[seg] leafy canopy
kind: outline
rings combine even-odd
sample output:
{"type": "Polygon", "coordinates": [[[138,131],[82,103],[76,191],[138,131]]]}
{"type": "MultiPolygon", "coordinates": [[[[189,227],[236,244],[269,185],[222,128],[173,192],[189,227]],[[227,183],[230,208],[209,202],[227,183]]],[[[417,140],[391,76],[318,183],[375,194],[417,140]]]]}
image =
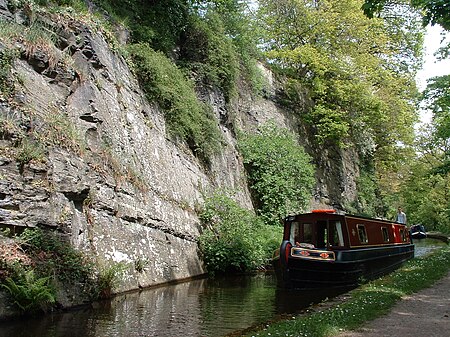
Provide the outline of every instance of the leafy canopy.
{"type": "Polygon", "coordinates": [[[414,73],[420,64],[422,33],[417,24],[417,18],[413,15],[385,20],[380,19],[370,20],[365,17],[360,10],[361,3],[357,0],[327,0],[319,2],[286,0],[281,1],[263,0],[260,2],[259,19],[263,30],[262,45],[271,63],[274,68],[307,87],[314,104],[308,112],[300,111],[301,115],[312,127],[319,142],[344,145],[351,139],[358,143],[362,129],[368,139],[363,143],[373,143],[375,148],[380,154],[393,152],[399,142],[412,143],[412,126],[416,118],[414,104],[416,92],[415,88],[414,73]]]}
{"type": "MultiPolygon", "coordinates": [[[[421,10],[423,14],[423,20],[424,26],[429,24],[433,25],[438,24],[442,26],[445,30],[450,30],[450,5],[448,0],[409,0],[411,7],[421,10]]],[[[362,6],[363,11],[369,18],[373,18],[377,14],[381,15],[384,10],[389,7],[395,7],[396,5],[403,4],[408,1],[402,0],[366,0],[362,6]]]]}

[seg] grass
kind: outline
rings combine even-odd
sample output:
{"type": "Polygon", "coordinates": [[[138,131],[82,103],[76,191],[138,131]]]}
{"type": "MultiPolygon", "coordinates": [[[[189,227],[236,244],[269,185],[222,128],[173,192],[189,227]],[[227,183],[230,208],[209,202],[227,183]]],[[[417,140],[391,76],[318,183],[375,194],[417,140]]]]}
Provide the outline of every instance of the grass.
{"type": "Polygon", "coordinates": [[[447,247],[425,257],[413,259],[406,264],[400,269],[393,273],[362,286],[350,293],[350,298],[345,302],[318,312],[295,317],[291,320],[278,322],[268,326],[265,330],[252,332],[246,336],[306,336],[323,337],[336,335],[343,330],[354,330],[368,321],[376,318],[386,313],[404,296],[428,287],[448,273],[450,269],[450,248],[447,247]]]}

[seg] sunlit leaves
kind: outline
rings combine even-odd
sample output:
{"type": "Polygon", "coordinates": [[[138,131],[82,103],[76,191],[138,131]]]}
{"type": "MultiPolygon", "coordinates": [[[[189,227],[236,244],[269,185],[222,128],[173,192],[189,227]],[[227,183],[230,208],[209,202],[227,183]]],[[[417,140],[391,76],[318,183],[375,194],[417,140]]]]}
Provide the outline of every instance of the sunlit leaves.
{"type": "Polygon", "coordinates": [[[311,191],[314,181],[314,170],[309,157],[288,130],[279,128],[271,122],[261,127],[260,133],[242,135],[239,141],[239,149],[243,156],[249,176],[250,186],[253,192],[256,206],[258,212],[268,224],[278,224],[280,219],[289,214],[302,212],[308,204],[311,196],[311,191]]]}
{"type": "Polygon", "coordinates": [[[316,107],[302,113],[306,121],[313,125],[318,141],[323,143],[328,141],[343,145],[352,137],[357,143],[359,130],[363,127],[375,142],[378,149],[395,146],[397,142],[410,143],[412,138],[412,125],[415,120],[414,107],[415,88],[413,74],[420,63],[421,32],[417,24],[417,17],[412,13],[404,17],[393,17],[388,20],[380,19],[368,20],[360,10],[361,2],[357,0],[329,0],[317,2],[285,0],[281,1],[261,0],[260,19],[265,29],[262,43],[273,66],[288,76],[299,80],[308,88],[316,107]]]}
{"type": "Polygon", "coordinates": [[[204,206],[200,215],[204,228],[199,240],[199,244],[203,260],[209,273],[214,274],[249,271],[265,265],[271,257],[272,252],[279,246],[279,240],[282,228],[263,224],[261,219],[249,210],[243,208],[233,199],[231,194],[224,191],[217,191],[213,195],[206,197],[204,206]]]}

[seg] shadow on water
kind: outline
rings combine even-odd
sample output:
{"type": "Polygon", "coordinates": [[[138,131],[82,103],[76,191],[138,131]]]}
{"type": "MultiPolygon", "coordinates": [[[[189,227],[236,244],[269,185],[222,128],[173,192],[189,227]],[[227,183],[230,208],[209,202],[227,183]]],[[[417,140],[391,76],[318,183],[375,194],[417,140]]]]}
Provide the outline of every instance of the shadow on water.
{"type": "Polygon", "coordinates": [[[274,274],[265,273],[252,276],[242,276],[218,279],[202,279],[118,296],[111,300],[99,303],[92,308],[88,308],[17,321],[0,323],[0,336],[31,337],[64,337],[145,336],[204,336],[211,337],[222,336],[271,320],[281,315],[297,313],[303,309],[328,297],[332,297],[344,291],[310,291],[289,291],[277,289],[274,274]]]}

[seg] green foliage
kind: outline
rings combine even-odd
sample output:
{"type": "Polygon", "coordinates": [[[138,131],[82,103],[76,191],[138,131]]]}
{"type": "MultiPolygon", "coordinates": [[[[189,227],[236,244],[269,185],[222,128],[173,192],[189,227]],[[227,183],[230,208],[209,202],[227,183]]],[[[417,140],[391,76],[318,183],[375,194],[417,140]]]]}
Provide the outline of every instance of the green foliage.
{"type": "Polygon", "coordinates": [[[251,14],[247,9],[247,1],[228,0],[226,1],[194,1],[193,12],[190,18],[190,23],[183,35],[181,42],[181,58],[185,60],[186,64],[194,63],[186,67],[197,69],[202,65],[207,68],[206,80],[218,86],[224,93],[227,101],[234,96],[236,89],[236,81],[238,76],[242,76],[256,93],[262,92],[265,84],[261,73],[256,66],[256,60],[261,56],[256,44],[259,38],[259,29],[251,14]]]}
{"type": "Polygon", "coordinates": [[[138,43],[148,43],[155,49],[169,55],[176,49],[181,35],[185,30],[189,20],[189,1],[185,0],[168,0],[152,1],[150,4],[144,1],[136,0],[96,0],[109,13],[114,15],[119,22],[125,22],[129,27],[132,33],[133,42],[138,43]]]}
{"type": "Polygon", "coordinates": [[[29,270],[20,275],[19,275],[14,278],[6,278],[5,283],[0,285],[8,291],[15,305],[23,312],[32,313],[41,310],[45,312],[56,302],[56,296],[54,288],[50,285],[50,277],[37,277],[33,270],[29,270]]]}
{"type": "Polygon", "coordinates": [[[181,70],[174,65],[169,59],[160,52],[156,52],[146,44],[135,44],[128,47],[129,51],[133,59],[135,71],[149,99],[157,102],[164,111],[169,133],[172,137],[177,137],[187,142],[193,152],[198,156],[206,161],[215,153],[220,149],[221,136],[213,114],[210,108],[198,100],[194,91],[193,84],[185,78],[181,70]]]}
{"type": "MultiPolygon", "coordinates": [[[[423,15],[423,25],[426,26],[429,24],[433,25],[440,24],[445,30],[450,30],[450,13],[447,0],[410,0],[411,7],[422,11],[423,15]]],[[[375,14],[381,14],[386,8],[393,7],[396,5],[405,3],[405,1],[399,0],[365,0],[365,3],[361,6],[364,12],[369,18],[373,18],[375,14]]]]}
{"type": "Polygon", "coordinates": [[[362,127],[372,139],[378,151],[376,160],[387,160],[383,155],[385,149],[395,148],[398,141],[410,143],[413,137],[412,126],[415,120],[414,99],[416,94],[413,73],[418,69],[422,36],[416,17],[412,14],[408,17],[385,20],[380,19],[368,20],[359,10],[361,3],[356,0],[330,0],[317,2],[288,0],[282,2],[271,0],[260,1],[259,19],[264,30],[262,36],[267,55],[275,69],[281,72],[291,79],[288,90],[288,96],[302,96],[293,94],[292,79],[299,82],[309,94],[315,105],[310,109],[302,109],[300,116],[315,129],[318,142],[345,145],[350,139],[357,143],[362,127]]]}
{"type": "Polygon", "coordinates": [[[248,172],[250,186],[258,212],[267,224],[277,225],[287,214],[298,213],[304,210],[308,204],[311,197],[311,192],[314,182],[314,168],[309,157],[288,130],[279,128],[272,123],[268,123],[260,128],[260,132],[256,134],[244,134],[239,137],[238,145],[248,172]]]}
{"type": "MultiPolygon", "coordinates": [[[[362,286],[356,290],[350,292],[350,298],[345,301],[322,311],[296,317],[287,321],[277,322],[257,333],[258,336],[310,336],[321,337],[338,335],[343,330],[351,330],[359,327],[366,322],[382,315],[389,311],[396,302],[400,300],[402,296],[409,295],[431,285],[449,273],[450,267],[450,250],[446,248],[425,257],[411,260],[402,268],[392,274],[362,286]]],[[[248,336],[255,336],[254,332],[248,336]]]]}
{"type": "Polygon", "coordinates": [[[185,33],[180,48],[181,60],[185,67],[191,70],[196,76],[196,81],[209,83],[221,89],[225,95],[226,100],[229,101],[236,93],[236,82],[239,71],[239,66],[238,57],[232,39],[226,33],[223,21],[218,13],[209,10],[206,16],[201,18],[196,16],[191,17],[191,23],[185,33]]]}
{"type": "Polygon", "coordinates": [[[261,220],[249,211],[241,207],[227,195],[222,192],[217,192],[210,197],[206,198],[204,208],[200,216],[202,222],[205,228],[199,239],[199,245],[207,271],[213,275],[218,273],[250,271],[266,264],[270,258],[273,251],[278,247],[281,234],[281,227],[268,226],[263,224],[261,220]]]}
{"type": "Polygon", "coordinates": [[[448,152],[448,142],[432,136],[436,132],[429,128],[428,132],[421,135],[417,144],[418,156],[415,161],[408,166],[409,174],[402,184],[400,191],[400,195],[406,206],[406,210],[410,223],[418,223],[423,224],[428,231],[435,230],[450,234],[450,173],[444,171],[440,172],[436,172],[436,168],[442,166],[445,157],[445,153],[448,152]]]}
{"type": "Polygon", "coordinates": [[[428,80],[428,84],[426,89],[423,93],[423,100],[426,105],[426,108],[433,112],[433,122],[436,128],[436,137],[444,140],[446,139],[450,139],[450,75],[442,75],[444,76],[435,77],[428,80]]]}
{"type": "Polygon", "coordinates": [[[316,135],[318,142],[323,144],[326,141],[332,141],[336,143],[341,144],[343,140],[349,135],[349,123],[346,119],[345,114],[341,111],[331,109],[321,104],[317,104],[308,115],[307,119],[316,129],[316,135]]]}
{"type": "Polygon", "coordinates": [[[177,63],[193,73],[197,81],[218,86],[223,92],[228,101],[236,94],[236,81],[243,65],[242,74],[256,90],[261,87],[261,75],[255,66],[255,59],[258,54],[256,46],[257,36],[249,14],[246,10],[246,2],[233,0],[227,1],[202,1],[166,0],[154,2],[150,4],[136,0],[119,1],[115,0],[98,0],[97,2],[118,20],[128,26],[132,33],[132,39],[134,43],[148,43],[155,51],[160,51],[172,58],[177,59],[177,63]]]}
{"type": "Polygon", "coordinates": [[[93,273],[92,265],[84,258],[82,254],[73,248],[70,244],[63,241],[52,232],[39,229],[26,229],[20,236],[21,245],[25,251],[31,256],[35,262],[35,269],[39,275],[54,275],[62,282],[71,284],[84,283],[89,283],[93,273]]]}

